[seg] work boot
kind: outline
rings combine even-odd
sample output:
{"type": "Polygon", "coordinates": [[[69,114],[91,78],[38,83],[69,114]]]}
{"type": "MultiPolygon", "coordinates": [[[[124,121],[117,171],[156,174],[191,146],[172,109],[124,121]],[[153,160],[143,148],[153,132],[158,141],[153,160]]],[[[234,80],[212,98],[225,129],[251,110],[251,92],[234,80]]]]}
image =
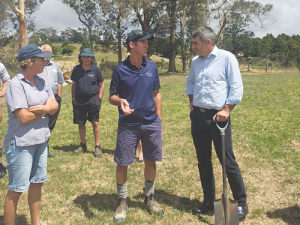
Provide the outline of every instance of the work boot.
{"type": "Polygon", "coordinates": [[[154,197],[152,193],[150,196],[145,196],[145,198],[144,203],[145,203],[147,208],[150,213],[151,214],[155,214],[161,216],[163,216],[164,212],[163,210],[158,203],[154,201],[154,197]]]}
{"type": "Polygon", "coordinates": [[[113,220],[116,223],[121,223],[125,221],[126,215],[128,208],[126,201],[127,200],[123,198],[119,198],[118,201],[118,206],[115,212],[113,220]]]}
{"type": "Polygon", "coordinates": [[[73,151],[73,154],[77,154],[83,152],[87,152],[87,149],[86,144],[84,144],[80,143],[80,147],[73,151]]]}
{"type": "Polygon", "coordinates": [[[50,153],[49,149],[49,145],[48,147],[48,158],[54,158],[55,156],[55,155],[50,153]]]}
{"type": "Polygon", "coordinates": [[[95,146],[95,151],[94,156],[97,158],[101,158],[102,156],[102,151],[100,147],[101,146],[95,146]]]}

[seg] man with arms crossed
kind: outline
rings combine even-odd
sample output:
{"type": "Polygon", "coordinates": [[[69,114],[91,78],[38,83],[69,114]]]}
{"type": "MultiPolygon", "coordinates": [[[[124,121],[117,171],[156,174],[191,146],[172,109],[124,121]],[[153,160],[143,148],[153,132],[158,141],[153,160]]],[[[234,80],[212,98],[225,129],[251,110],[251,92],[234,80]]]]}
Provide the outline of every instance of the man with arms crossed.
{"type": "MultiPolygon", "coordinates": [[[[52,115],[49,116],[49,128],[51,133],[54,128],[59,114],[59,113],[61,106],[62,89],[62,85],[64,81],[63,75],[61,70],[57,63],[56,63],[50,59],[48,63],[44,68],[43,72],[39,74],[38,75],[45,79],[46,82],[48,83],[52,90],[56,100],[58,104],[58,109],[56,113],[52,115]]],[[[52,49],[50,45],[46,44],[41,47],[44,52],[48,52],[52,53],[52,49]]],[[[49,144],[48,146],[48,158],[52,158],[56,156],[55,155],[50,153],[49,148],[49,144]]]]}
{"type": "Polygon", "coordinates": [[[161,124],[162,110],[161,96],[159,92],[160,86],[159,77],[156,64],[146,58],[148,47],[148,40],[151,40],[155,37],[139,30],[133,30],[128,35],[126,42],[128,51],[130,52],[130,56],[124,61],[115,67],[111,80],[109,100],[111,104],[118,106],[119,112],[119,119],[117,140],[114,158],[114,162],[117,163],[116,176],[118,199],[118,206],[115,212],[114,219],[114,223],[120,223],[125,221],[127,209],[127,205],[126,201],[127,195],[127,168],[134,162],[135,152],[140,139],[141,140],[143,149],[145,168],[145,204],[150,213],[159,215],[163,215],[163,211],[159,205],[153,198],[155,186],[156,161],[162,161],[162,128],[161,124]]]}
{"type": "MultiPolygon", "coordinates": [[[[218,158],[222,163],[222,146],[220,132],[216,126],[215,121],[219,122],[221,127],[224,127],[230,113],[236,105],[240,103],[243,93],[243,86],[238,64],[234,55],[227,51],[219,49],[215,45],[215,35],[211,28],[205,27],[201,27],[192,32],[192,46],[197,56],[193,58],[188,76],[186,78],[186,93],[189,97],[190,105],[191,130],[198,160],[198,167],[202,186],[204,194],[204,201],[200,206],[192,210],[192,214],[202,214],[214,209],[215,189],[213,170],[211,159],[211,145],[213,140],[218,158]]],[[[244,184],[239,167],[235,159],[232,148],[231,131],[230,122],[225,132],[226,173],[233,195],[234,199],[238,201],[239,219],[241,222],[245,219],[248,209],[244,184]]]]}

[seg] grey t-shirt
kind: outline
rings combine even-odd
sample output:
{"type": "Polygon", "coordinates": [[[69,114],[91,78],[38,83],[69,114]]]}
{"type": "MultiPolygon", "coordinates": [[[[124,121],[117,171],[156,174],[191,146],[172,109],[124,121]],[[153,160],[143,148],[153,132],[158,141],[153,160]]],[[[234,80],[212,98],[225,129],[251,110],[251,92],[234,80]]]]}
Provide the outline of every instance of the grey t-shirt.
{"type": "Polygon", "coordinates": [[[48,127],[49,116],[47,114],[39,120],[25,124],[22,124],[15,114],[16,109],[24,108],[26,109],[32,106],[39,105],[44,105],[47,100],[50,96],[53,96],[53,92],[44,79],[43,79],[36,74],[35,79],[36,85],[34,85],[30,82],[24,78],[24,76],[21,72],[17,72],[16,76],[9,82],[6,92],[6,99],[8,115],[8,129],[6,134],[4,138],[4,148],[8,147],[11,139],[15,137],[17,146],[30,146],[43,143],[49,139],[50,135],[50,131],[48,127]]]}
{"type": "Polygon", "coordinates": [[[44,68],[43,72],[39,74],[37,74],[46,80],[46,81],[50,86],[51,87],[54,94],[55,95],[57,95],[58,91],[58,87],[59,83],[60,85],[64,83],[64,80],[62,72],[58,64],[51,60],[50,61],[44,68]]]}

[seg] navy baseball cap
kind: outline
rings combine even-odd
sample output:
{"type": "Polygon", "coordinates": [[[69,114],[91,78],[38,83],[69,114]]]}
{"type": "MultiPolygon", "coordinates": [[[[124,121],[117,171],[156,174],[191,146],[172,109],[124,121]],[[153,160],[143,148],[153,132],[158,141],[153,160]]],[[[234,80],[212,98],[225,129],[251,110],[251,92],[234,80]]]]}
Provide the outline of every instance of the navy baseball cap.
{"type": "Polygon", "coordinates": [[[151,34],[147,34],[149,33],[144,32],[141,30],[132,30],[128,35],[126,41],[127,47],[129,44],[129,42],[133,42],[139,40],[151,40],[155,37],[151,34]]]}
{"type": "Polygon", "coordinates": [[[88,48],[83,48],[85,49],[82,49],[80,54],[79,57],[83,56],[90,57],[94,57],[92,49],[88,48]]]}
{"type": "Polygon", "coordinates": [[[36,57],[46,58],[49,59],[53,54],[54,53],[46,52],[42,51],[42,50],[39,46],[30,44],[25,46],[20,49],[17,57],[19,62],[36,57]]]}

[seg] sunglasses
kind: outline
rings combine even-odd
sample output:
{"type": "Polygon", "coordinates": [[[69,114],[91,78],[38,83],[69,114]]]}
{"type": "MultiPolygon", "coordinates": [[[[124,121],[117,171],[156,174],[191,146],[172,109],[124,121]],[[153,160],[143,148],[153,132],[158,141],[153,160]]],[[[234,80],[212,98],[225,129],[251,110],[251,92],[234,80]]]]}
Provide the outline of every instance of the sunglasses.
{"type": "Polygon", "coordinates": [[[146,32],[141,32],[131,41],[133,42],[139,39],[140,38],[142,38],[148,35],[148,33],[146,32]]]}

